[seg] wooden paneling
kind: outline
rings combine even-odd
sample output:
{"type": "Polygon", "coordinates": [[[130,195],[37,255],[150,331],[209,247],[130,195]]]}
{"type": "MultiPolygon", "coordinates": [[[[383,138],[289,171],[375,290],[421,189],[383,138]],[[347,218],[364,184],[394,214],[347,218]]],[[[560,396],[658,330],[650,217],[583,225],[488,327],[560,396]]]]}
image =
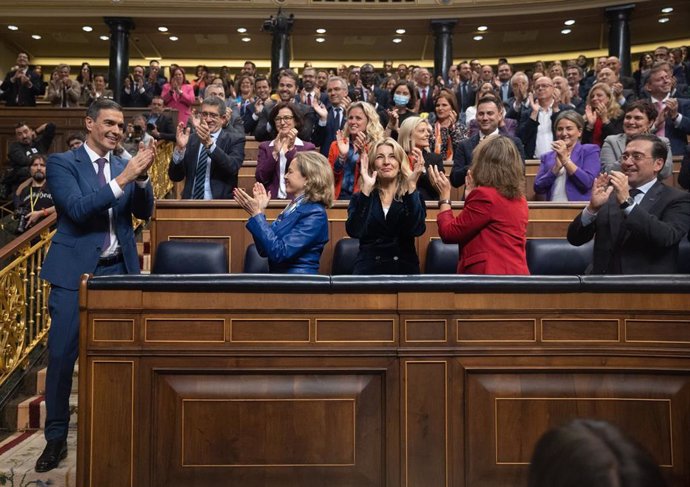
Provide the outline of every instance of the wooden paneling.
{"type": "Polygon", "coordinates": [[[267,288],[264,293],[195,284],[194,291],[178,284],[167,291],[129,284],[126,290],[85,290],[80,363],[79,485],[143,485],[154,487],[238,485],[245,487],[320,487],[327,486],[416,487],[524,487],[530,454],[542,432],[578,416],[606,420],[619,426],[649,449],[673,487],[690,485],[690,329],[688,292],[650,292],[645,294],[556,292],[547,285],[543,292],[510,290],[498,292],[434,291],[421,287],[417,293],[367,287],[362,293],[332,287],[311,293],[278,292],[267,288]],[[105,308],[105,302],[123,302],[123,296],[138,296],[123,310],[105,308]]]}

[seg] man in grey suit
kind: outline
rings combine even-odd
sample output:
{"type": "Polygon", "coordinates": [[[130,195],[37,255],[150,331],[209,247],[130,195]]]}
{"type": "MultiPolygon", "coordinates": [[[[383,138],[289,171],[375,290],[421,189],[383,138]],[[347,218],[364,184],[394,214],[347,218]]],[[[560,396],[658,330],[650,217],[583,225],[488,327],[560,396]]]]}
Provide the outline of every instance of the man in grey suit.
{"type": "Polygon", "coordinates": [[[168,174],[172,181],[186,180],[181,198],[190,199],[231,199],[233,190],[237,185],[238,173],[244,159],[245,135],[222,129],[227,120],[228,112],[224,101],[218,97],[212,96],[202,100],[200,119],[192,118],[196,133],[190,134],[191,130],[183,124],[177,125],[176,144],[169,167],[168,174]]]}
{"type": "Polygon", "coordinates": [[[678,245],[690,227],[690,194],[665,185],[657,179],[667,157],[667,146],[657,136],[645,134],[636,136],[629,141],[621,158],[621,171],[613,171],[609,174],[601,174],[595,181],[590,202],[584,210],[569,226],[567,238],[572,245],[580,246],[594,238],[593,266],[591,270],[592,274],[671,274],[677,272],[678,245]]]}

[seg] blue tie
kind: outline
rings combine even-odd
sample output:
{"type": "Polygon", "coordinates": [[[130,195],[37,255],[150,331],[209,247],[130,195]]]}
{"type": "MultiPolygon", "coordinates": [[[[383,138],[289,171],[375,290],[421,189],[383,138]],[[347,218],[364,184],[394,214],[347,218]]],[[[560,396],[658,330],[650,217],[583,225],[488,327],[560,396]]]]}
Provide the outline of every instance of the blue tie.
{"type": "Polygon", "coordinates": [[[192,199],[204,199],[205,191],[206,170],[208,162],[209,154],[205,146],[201,144],[201,149],[196,168],[192,192],[192,199]]]}

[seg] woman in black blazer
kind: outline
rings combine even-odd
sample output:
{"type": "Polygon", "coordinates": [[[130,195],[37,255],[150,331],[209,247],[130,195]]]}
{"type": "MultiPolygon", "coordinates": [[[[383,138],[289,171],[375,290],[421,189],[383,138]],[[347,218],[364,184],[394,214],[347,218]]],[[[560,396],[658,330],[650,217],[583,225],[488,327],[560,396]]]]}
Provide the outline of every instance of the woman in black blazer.
{"type": "Polygon", "coordinates": [[[413,168],[415,161],[422,159],[425,167],[418,180],[417,187],[423,200],[438,200],[439,193],[433,186],[430,181],[427,171],[430,165],[435,166],[440,172],[444,172],[443,157],[439,154],[434,153],[430,151],[430,143],[431,127],[426,119],[414,116],[407,119],[401,125],[398,136],[398,142],[405,152],[409,160],[410,168],[413,168]]]}
{"type": "Polygon", "coordinates": [[[360,159],[361,191],[353,195],[350,201],[346,229],[349,236],[360,240],[359,252],[354,265],[354,274],[416,274],[420,272],[418,258],[415,246],[415,237],[424,233],[426,212],[424,203],[417,188],[417,183],[424,168],[424,162],[419,159],[411,170],[408,158],[400,145],[390,137],[376,143],[368,154],[363,152],[360,159]]]}

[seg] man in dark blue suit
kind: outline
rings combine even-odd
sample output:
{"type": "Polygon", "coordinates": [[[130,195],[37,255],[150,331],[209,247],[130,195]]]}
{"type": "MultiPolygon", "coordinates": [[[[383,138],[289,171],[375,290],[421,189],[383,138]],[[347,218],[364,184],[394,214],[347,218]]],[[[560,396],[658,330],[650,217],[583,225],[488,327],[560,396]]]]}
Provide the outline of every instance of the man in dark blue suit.
{"type": "Polygon", "coordinates": [[[43,89],[43,83],[39,75],[34,72],[29,64],[29,55],[25,52],[19,52],[16,62],[16,66],[9,71],[6,76],[0,87],[3,92],[3,97],[6,102],[6,106],[36,106],[36,96],[40,95],[43,89]]]}
{"type": "Polygon", "coordinates": [[[327,158],[332,142],[336,140],[337,131],[342,129],[345,125],[346,121],[346,112],[347,108],[351,102],[348,96],[348,88],[346,80],[340,77],[330,77],[327,83],[327,89],[330,105],[326,114],[326,118],[320,117],[318,124],[321,126],[325,126],[325,130],[320,130],[316,132],[320,136],[311,141],[316,145],[320,147],[320,152],[327,158]]]}
{"type": "Polygon", "coordinates": [[[469,63],[464,61],[458,65],[458,73],[461,81],[458,83],[456,95],[461,112],[464,113],[468,107],[473,105],[475,101],[475,90],[476,88],[472,81],[472,70],[469,63]]]}
{"type": "Polygon", "coordinates": [[[690,132],[690,100],[670,97],[673,86],[673,80],[672,73],[666,69],[667,64],[662,64],[651,69],[644,88],[649,92],[651,101],[660,113],[655,123],[655,135],[663,136],[669,139],[673,155],[683,155],[687,144],[687,136],[690,132]]]}
{"type": "Polygon", "coordinates": [[[238,174],[244,160],[245,137],[243,133],[222,129],[229,116],[224,100],[215,96],[209,96],[202,101],[200,116],[198,123],[194,118],[195,133],[190,135],[190,128],[178,123],[176,138],[176,144],[168,170],[168,176],[173,181],[185,181],[182,198],[187,199],[232,199],[232,191],[237,186],[238,174]]]}
{"type": "Polygon", "coordinates": [[[124,120],[121,106],[109,99],[100,98],[91,104],[85,118],[87,140],[79,149],[51,155],[47,165],[47,181],[58,214],[57,228],[41,272],[41,277],[52,284],[48,303],[52,322],[48,341],[49,359],[45,393],[47,413],[45,430],[46,446],[35,466],[37,472],[45,472],[57,467],[60,461],[67,456],[66,442],[69,420],[69,399],[74,365],[78,354],[79,332],[79,317],[78,292],[81,276],[87,273],[98,275],[133,274],[140,272],[139,263],[132,225],[132,215],[143,220],[151,216],[153,205],[153,194],[147,172],[154,160],[155,146],[141,146],[136,156],[126,163],[112,153],[123,136],[124,120]]]}
{"type": "Polygon", "coordinates": [[[476,117],[479,127],[479,133],[469,138],[462,141],[453,156],[453,165],[450,176],[451,184],[455,187],[459,187],[465,184],[465,178],[472,161],[472,153],[482,139],[488,136],[500,134],[509,137],[516,146],[524,163],[525,159],[524,147],[520,139],[511,136],[506,133],[502,133],[499,127],[503,118],[503,111],[499,105],[501,102],[494,97],[485,97],[479,100],[476,117]]]}

